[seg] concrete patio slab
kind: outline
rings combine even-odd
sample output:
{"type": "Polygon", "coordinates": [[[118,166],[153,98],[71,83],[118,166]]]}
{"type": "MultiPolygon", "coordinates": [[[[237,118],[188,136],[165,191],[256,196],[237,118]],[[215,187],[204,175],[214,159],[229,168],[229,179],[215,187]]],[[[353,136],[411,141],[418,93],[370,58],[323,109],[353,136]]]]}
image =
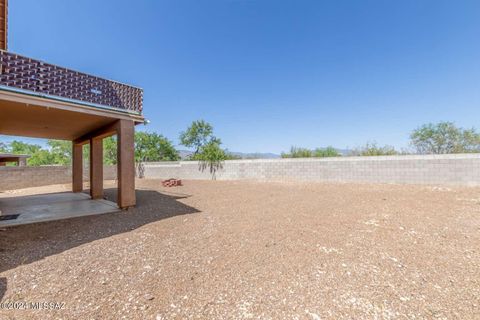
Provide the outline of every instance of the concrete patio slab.
{"type": "Polygon", "coordinates": [[[0,216],[11,215],[18,215],[17,219],[7,220],[0,220],[0,228],[50,221],[58,220],[116,212],[121,211],[115,203],[103,199],[93,200],[86,194],[80,193],[63,192],[65,193],[57,193],[0,198],[0,216]]]}

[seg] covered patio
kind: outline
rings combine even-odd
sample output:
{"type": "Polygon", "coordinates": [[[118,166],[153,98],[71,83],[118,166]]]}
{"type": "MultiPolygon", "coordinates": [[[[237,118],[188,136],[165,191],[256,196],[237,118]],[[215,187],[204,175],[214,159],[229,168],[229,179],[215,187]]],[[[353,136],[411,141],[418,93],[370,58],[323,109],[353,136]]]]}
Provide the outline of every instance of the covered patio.
{"type": "Polygon", "coordinates": [[[72,141],[72,188],[70,193],[40,195],[18,198],[0,198],[0,227],[111,212],[135,206],[134,126],[144,122],[142,111],[143,91],[139,88],[100,78],[53,65],[37,60],[0,50],[1,73],[0,78],[0,134],[27,137],[67,140],[72,141]],[[117,204],[104,200],[103,179],[103,139],[113,135],[117,135],[117,163],[118,199],[117,204]],[[89,195],[83,193],[83,147],[86,143],[90,145],[89,165],[90,169],[90,186],[89,195]]]}

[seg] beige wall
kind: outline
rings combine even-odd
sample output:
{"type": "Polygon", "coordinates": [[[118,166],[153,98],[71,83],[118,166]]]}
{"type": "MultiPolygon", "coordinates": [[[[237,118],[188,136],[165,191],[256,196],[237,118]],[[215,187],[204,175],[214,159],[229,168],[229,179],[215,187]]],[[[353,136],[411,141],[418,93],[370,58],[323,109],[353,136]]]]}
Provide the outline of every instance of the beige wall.
{"type": "MultiPolygon", "coordinates": [[[[265,181],[307,181],[330,182],[365,182],[388,183],[456,185],[480,185],[480,154],[456,154],[454,155],[419,155],[364,157],[315,158],[295,159],[270,159],[248,160],[234,160],[225,162],[222,169],[217,172],[216,178],[220,180],[238,180],[245,179],[265,181]]],[[[145,168],[145,178],[212,179],[208,169],[203,172],[199,170],[198,163],[194,162],[183,161],[181,162],[157,163],[146,163],[145,168]]]]}
{"type": "MultiPolygon", "coordinates": [[[[68,183],[72,183],[72,174],[70,166],[54,166],[26,167],[15,167],[0,167],[0,191],[23,188],[47,185],[68,183]]],[[[104,166],[104,180],[112,180],[116,179],[117,172],[116,170],[116,166],[104,166]]],[[[85,168],[84,173],[84,181],[89,181],[89,173],[88,168],[85,168]]]]}

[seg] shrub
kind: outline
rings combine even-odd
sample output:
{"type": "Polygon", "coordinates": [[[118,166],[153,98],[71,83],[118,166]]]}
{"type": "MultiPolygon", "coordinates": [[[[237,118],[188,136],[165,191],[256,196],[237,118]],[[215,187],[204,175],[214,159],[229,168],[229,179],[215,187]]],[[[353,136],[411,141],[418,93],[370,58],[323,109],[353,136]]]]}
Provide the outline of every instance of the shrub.
{"type": "Polygon", "coordinates": [[[337,157],[342,155],[336,150],[336,149],[331,146],[329,146],[325,148],[318,148],[314,150],[313,155],[315,157],[337,157]]]}
{"type": "Polygon", "coordinates": [[[372,143],[367,143],[366,145],[359,148],[354,149],[351,153],[352,156],[373,156],[392,155],[396,155],[400,153],[394,149],[396,148],[387,145],[383,146],[378,146],[375,141],[372,143]]]}
{"type": "Polygon", "coordinates": [[[290,153],[282,153],[281,156],[283,158],[306,158],[311,157],[313,156],[313,152],[310,150],[309,149],[292,146],[290,150],[290,153]]]}

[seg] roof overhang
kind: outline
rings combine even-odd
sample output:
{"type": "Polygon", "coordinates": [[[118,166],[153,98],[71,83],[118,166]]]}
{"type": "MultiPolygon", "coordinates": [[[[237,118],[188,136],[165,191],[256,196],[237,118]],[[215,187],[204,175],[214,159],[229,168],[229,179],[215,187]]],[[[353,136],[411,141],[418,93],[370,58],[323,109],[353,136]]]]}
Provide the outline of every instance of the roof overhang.
{"type": "Polygon", "coordinates": [[[18,154],[0,154],[0,162],[4,162],[17,161],[20,159],[26,159],[31,157],[30,155],[18,154]]]}
{"type": "Polygon", "coordinates": [[[98,129],[114,123],[118,120],[131,120],[138,124],[144,122],[144,116],[110,108],[103,108],[86,104],[56,99],[6,90],[0,89],[0,134],[41,138],[68,140],[74,140],[98,129]]]}

